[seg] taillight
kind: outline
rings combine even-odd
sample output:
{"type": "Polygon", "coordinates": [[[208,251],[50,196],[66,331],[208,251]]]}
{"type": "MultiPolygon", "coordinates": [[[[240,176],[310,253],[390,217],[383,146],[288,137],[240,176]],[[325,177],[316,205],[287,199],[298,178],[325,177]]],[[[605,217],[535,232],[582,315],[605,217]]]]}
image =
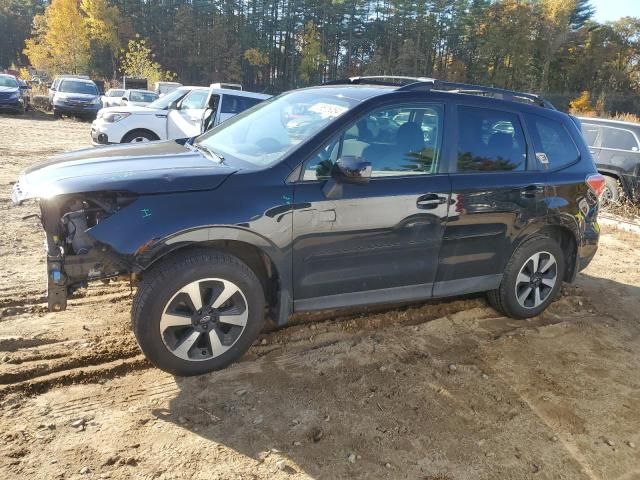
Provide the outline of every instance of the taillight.
{"type": "Polygon", "coordinates": [[[586,181],[587,184],[596,196],[600,197],[604,191],[605,187],[605,177],[598,173],[599,174],[594,174],[587,176],[586,181]]]}

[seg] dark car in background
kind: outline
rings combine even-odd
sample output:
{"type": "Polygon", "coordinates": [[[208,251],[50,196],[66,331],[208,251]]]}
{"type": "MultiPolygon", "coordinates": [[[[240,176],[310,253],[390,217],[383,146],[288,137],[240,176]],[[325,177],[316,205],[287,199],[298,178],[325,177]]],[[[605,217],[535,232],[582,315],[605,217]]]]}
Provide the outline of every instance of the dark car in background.
{"type": "Polygon", "coordinates": [[[539,315],[558,294],[563,282],[572,282],[596,254],[599,236],[597,219],[604,178],[597,172],[576,120],[560,112],[536,95],[422,79],[411,79],[409,84],[361,77],[339,84],[292,91],[265,101],[194,138],[89,149],[57,156],[22,173],[13,193],[14,202],[40,197],[41,217],[47,240],[48,300],[51,311],[66,309],[68,295],[88,282],[129,275],[139,283],[132,307],[133,330],[144,353],[157,366],[174,374],[191,375],[219,369],[238,359],[258,337],[267,313],[277,325],[284,325],[293,312],[418,301],[486,291],[490,302],[500,313],[517,319],[539,315]]]}
{"type": "Polygon", "coordinates": [[[24,113],[30,107],[30,91],[31,87],[24,82],[16,78],[15,76],[6,74],[0,74],[0,111],[10,111],[20,113],[24,113]]]}
{"type": "Polygon", "coordinates": [[[52,99],[53,111],[54,116],[59,118],[63,115],[68,115],[92,119],[96,117],[97,113],[102,107],[102,100],[98,88],[95,83],[91,80],[79,78],[63,78],[57,87],[52,99]]]}
{"type": "Polygon", "coordinates": [[[597,166],[599,172],[605,176],[606,185],[604,195],[604,199],[616,202],[625,197],[635,202],[640,201],[640,124],[613,120],[581,117],[583,135],[597,166]]]}

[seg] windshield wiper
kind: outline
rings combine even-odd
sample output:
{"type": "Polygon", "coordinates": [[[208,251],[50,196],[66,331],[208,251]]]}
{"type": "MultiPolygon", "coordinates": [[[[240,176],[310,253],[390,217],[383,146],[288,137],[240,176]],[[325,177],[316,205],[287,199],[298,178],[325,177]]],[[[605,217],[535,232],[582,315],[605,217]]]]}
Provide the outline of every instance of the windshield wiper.
{"type": "Polygon", "coordinates": [[[224,156],[220,154],[219,154],[208,147],[202,144],[193,142],[195,143],[192,143],[193,147],[207,154],[212,157],[216,157],[214,158],[217,159],[218,163],[222,164],[224,161],[224,156]]]}

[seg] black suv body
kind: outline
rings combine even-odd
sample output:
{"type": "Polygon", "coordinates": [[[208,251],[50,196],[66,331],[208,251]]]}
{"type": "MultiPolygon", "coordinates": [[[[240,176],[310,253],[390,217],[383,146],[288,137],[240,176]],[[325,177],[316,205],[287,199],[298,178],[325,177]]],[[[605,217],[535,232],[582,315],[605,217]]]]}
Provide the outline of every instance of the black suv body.
{"type": "Polygon", "coordinates": [[[266,101],[194,139],[91,149],[62,155],[24,171],[14,189],[14,202],[38,196],[48,243],[49,305],[52,310],[65,309],[68,294],[88,281],[132,274],[139,285],[132,309],[134,331],[144,353],[159,367],[177,374],[194,374],[224,367],[245,352],[261,330],[266,311],[279,326],[295,311],[414,301],[486,291],[493,306],[516,319],[537,315],[552,301],[564,280],[570,282],[592,260],[598,244],[598,197],[604,185],[574,119],[551,108],[519,102],[509,94],[500,99],[447,91],[447,84],[418,82],[400,87],[384,85],[333,85],[293,91],[266,101]]]}
{"type": "Polygon", "coordinates": [[[598,171],[605,175],[606,183],[604,198],[617,202],[624,195],[629,199],[636,202],[640,200],[640,125],[635,123],[595,118],[581,118],[582,128],[585,140],[594,158],[598,171]]]}

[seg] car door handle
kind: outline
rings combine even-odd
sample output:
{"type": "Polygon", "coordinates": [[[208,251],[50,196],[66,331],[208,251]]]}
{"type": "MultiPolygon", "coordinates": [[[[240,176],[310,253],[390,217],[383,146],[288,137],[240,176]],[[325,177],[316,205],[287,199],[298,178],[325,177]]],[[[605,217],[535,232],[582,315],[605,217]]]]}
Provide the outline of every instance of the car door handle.
{"type": "Polygon", "coordinates": [[[417,198],[416,204],[419,209],[434,209],[441,205],[446,203],[447,199],[436,194],[426,194],[421,196],[417,198]]]}
{"type": "Polygon", "coordinates": [[[526,198],[536,198],[544,193],[544,185],[538,184],[532,184],[534,185],[529,185],[525,187],[521,190],[521,195],[526,198]]]}

